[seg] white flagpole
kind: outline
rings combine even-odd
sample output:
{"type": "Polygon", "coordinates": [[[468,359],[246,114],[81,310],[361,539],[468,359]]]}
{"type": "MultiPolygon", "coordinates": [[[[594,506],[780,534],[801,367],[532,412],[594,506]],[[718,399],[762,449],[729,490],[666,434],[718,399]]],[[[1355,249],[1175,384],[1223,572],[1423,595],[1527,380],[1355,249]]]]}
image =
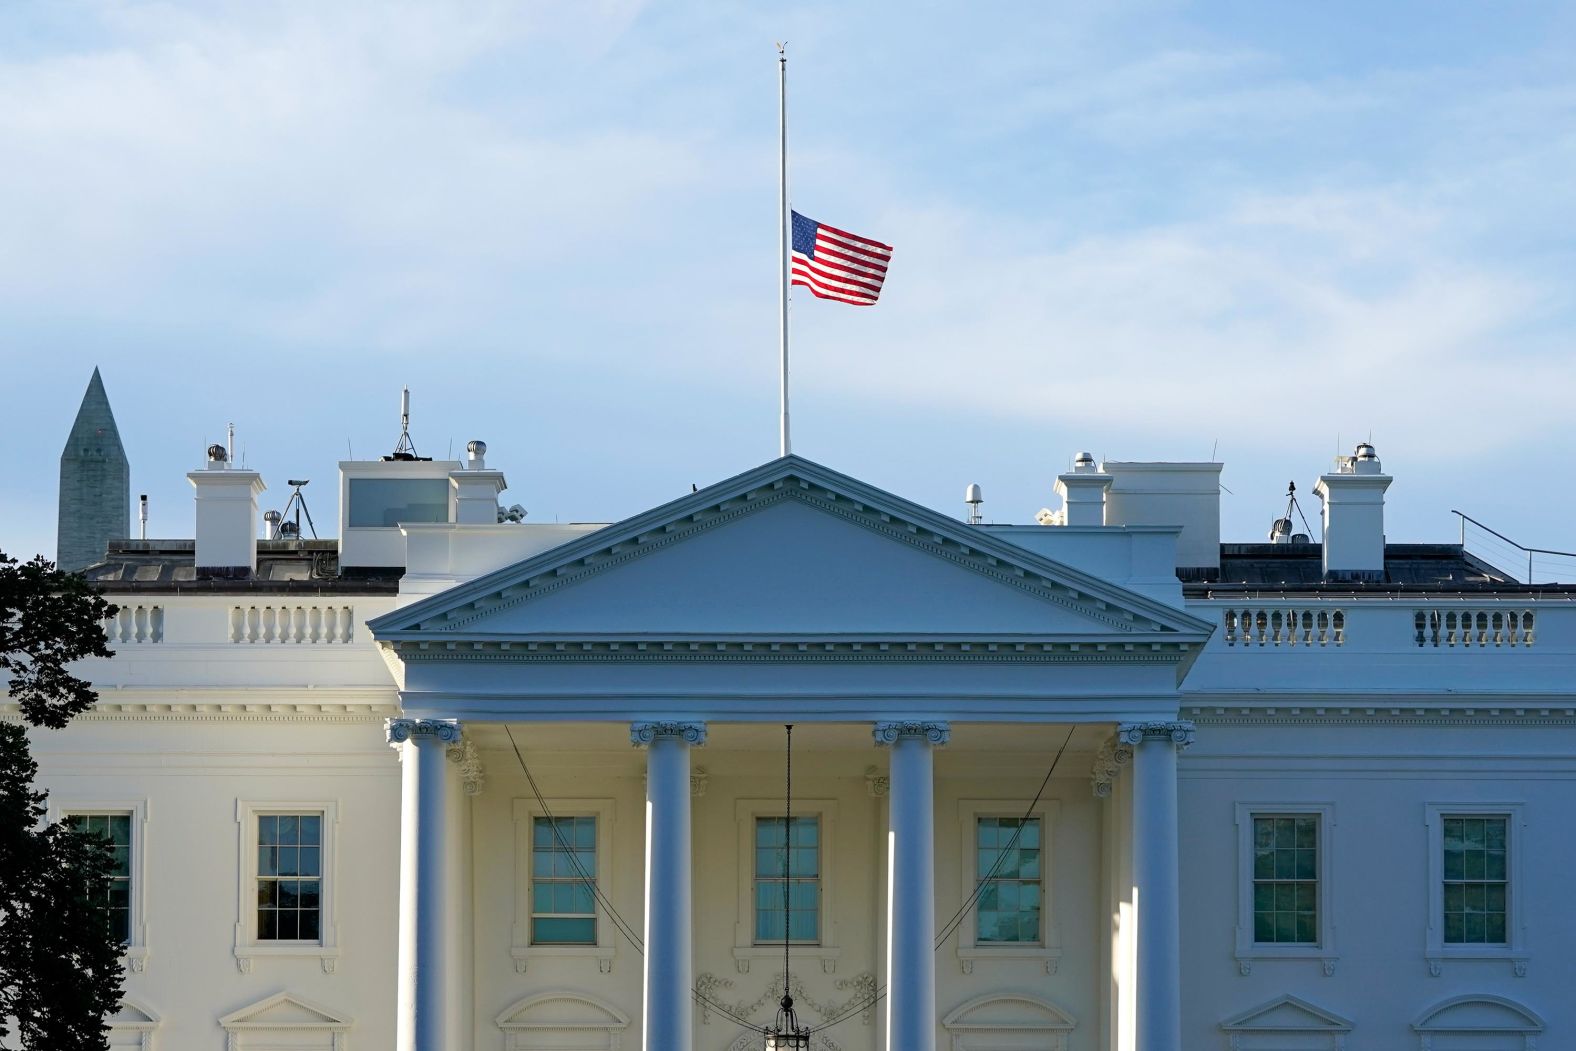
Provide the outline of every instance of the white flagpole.
{"type": "Polygon", "coordinates": [[[787,456],[791,453],[790,432],[788,353],[789,343],[789,312],[790,262],[791,240],[787,177],[786,68],[785,44],[779,43],[777,47],[779,52],[780,122],[780,212],[779,221],[780,301],[780,354],[781,358],[780,399],[780,456],[787,456]]]}

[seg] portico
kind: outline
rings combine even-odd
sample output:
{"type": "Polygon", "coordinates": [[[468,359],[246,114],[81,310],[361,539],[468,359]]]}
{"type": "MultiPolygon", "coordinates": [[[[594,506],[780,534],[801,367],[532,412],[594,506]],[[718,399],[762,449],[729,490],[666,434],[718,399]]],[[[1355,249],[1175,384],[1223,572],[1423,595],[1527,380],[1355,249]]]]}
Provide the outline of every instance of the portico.
{"type": "MultiPolygon", "coordinates": [[[[402,1051],[469,1045],[471,986],[494,965],[487,903],[529,878],[487,845],[538,812],[607,814],[608,868],[639,838],[639,897],[624,878],[606,900],[641,937],[637,1004],[618,997],[637,953],[604,928],[580,952],[557,952],[514,933],[516,974],[638,1021],[645,1049],[744,1046],[712,1027],[711,1003],[750,1007],[726,988],[749,992],[781,965],[735,929],[746,910],[748,834],[754,801],[771,796],[781,724],[804,727],[807,808],[816,808],[822,926],[814,939],[796,937],[794,975],[817,983],[809,997],[868,1016],[882,1047],[932,1051],[948,1017],[962,1018],[991,982],[1018,990],[1085,1046],[1170,1051],[1179,1047],[1176,755],[1193,733],[1178,717],[1178,685],[1211,630],[1143,579],[1130,587],[1038,554],[792,456],[388,614],[370,624],[400,687],[403,712],[387,729],[403,758],[399,1043],[402,1051]],[[1045,813],[1047,933],[1020,946],[935,946],[938,929],[971,894],[976,814],[1005,819],[1045,813]],[[467,743],[485,768],[487,791],[467,798],[458,762],[467,743]],[[1057,910],[1069,920],[1102,912],[1110,920],[1052,945],[1057,910]],[[1029,806],[1067,728],[1077,728],[1048,793],[1029,806]],[[641,777],[641,816],[615,812],[641,777]],[[696,795],[696,772],[705,767],[714,786],[696,795]],[[732,954],[733,975],[711,962],[724,954],[732,954]]],[[[843,1037],[825,1047],[878,1046],[876,1039],[843,1037]]]]}

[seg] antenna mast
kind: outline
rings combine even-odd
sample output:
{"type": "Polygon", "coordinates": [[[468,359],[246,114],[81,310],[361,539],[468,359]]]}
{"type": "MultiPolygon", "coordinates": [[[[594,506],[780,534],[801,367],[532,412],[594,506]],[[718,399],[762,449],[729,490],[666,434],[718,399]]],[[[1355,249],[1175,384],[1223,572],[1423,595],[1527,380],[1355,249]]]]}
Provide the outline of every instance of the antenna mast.
{"type": "Polygon", "coordinates": [[[401,401],[401,434],[390,459],[417,459],[417,454],[409,434],[410,402],[410,392],[408,386],[402,388],[401,401]]]}

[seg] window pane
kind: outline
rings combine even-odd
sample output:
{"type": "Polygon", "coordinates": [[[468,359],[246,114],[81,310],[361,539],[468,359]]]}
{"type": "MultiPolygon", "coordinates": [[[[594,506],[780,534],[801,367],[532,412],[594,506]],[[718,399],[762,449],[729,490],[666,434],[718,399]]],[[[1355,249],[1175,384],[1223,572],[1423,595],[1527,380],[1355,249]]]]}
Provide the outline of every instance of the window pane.
{"type": "Polygon", "coordinates": [[[320,940],[320,913],[316,910],[304,910],[299,915],[299,922],[298,937],[305,940],[320,940]]]}
{"type": "Polygon", "coordinates": [[[258,936],[260,940],[276,940],[278,936],[277,911],[272,909],[260,909],[258,915],[258,936]]]}
{"type": "Polygon", "coordinates": [[[532,919],[532,941],[537,944],[595,944],[595,920],[591,918],[573,918],[537,917],[532,919]]]}
{"type": "Polygon", "coordinates": [[[321,846],[321,815],[302,815],[299,820],[299,842],[306,846],[321,846]]]}
{"type": "Polygon", "coordinates": [[[349,526],[354,527],[392,527],[404,523],[440,523],[448,521],[449,479],[354,478],[349,480],[349,526]]]}

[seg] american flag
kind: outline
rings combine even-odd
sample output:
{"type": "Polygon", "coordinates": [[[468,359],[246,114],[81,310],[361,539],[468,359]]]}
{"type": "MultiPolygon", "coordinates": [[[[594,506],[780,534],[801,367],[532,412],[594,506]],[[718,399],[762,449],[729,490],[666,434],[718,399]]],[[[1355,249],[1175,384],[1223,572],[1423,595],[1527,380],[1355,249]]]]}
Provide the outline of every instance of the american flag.
{"type": "Polygon", "coordinates": [[[812,220],[794,211],[792,217],[791,284],[806,286],[815,296],[857,305],[873,305],[877,301],[891,257],[892,247],[812,220]]]}

